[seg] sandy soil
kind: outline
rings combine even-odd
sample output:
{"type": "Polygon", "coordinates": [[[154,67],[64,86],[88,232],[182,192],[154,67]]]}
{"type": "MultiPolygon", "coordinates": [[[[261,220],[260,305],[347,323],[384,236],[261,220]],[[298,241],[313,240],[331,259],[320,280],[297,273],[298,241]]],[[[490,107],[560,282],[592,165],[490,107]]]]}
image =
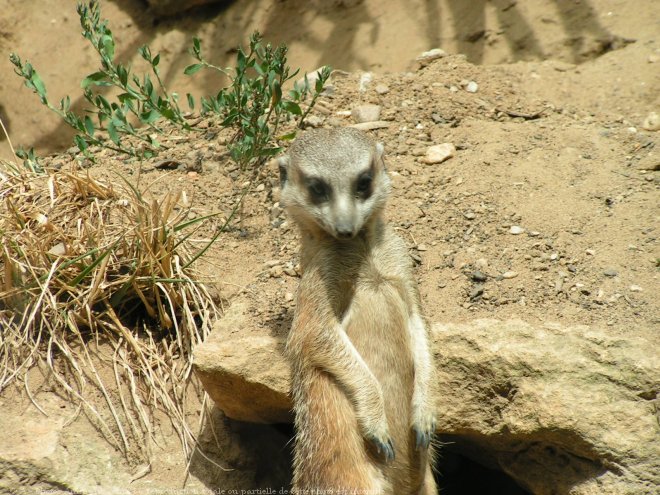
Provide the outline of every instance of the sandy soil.
{"type": "MultiPolygon", "coordinates": [[[[369,70],[381,73],[404,71],[420,52],[439,46],[451,53],[464,53],[472,63],[498,64],[526,60],[554,59],[579,64],[636,38],[652,51],[660,28],[652,13],[658,9],[658,0],[637,0],[634,9],[624,0],[530,0],[523,2],[512,0],[434,0],[362,0],[307,1],[303,0],[245,0],[196,9],[176,17],[158,18],[150,13],[143,2],[132,0],[103,0],[101,4],[104,17],[108,19],[117,41],[117,60],[142,67],[136,49],[146,43],[162,55],[165,83],[170,89],[199,95],[215,93],[222,82],[212,74],[200,74],[192,79],[182,74],[183,68],[193,62],[188,52],[193,35],[201,38],[208,58],[223,67],[233,62],[233,47],[245,43],[249,33],[257,29],[272,43],[288,43],[291,65],[309,71],[325,64],[344,70],[369,70]]],[[[79,84],[84,77],[98,68],[94,52],[81,36],[74,0],[51,0],[46,8],[38,8],[19,0],[4,0],[0,24],[0,113],[15,146],[34,147],[42,153],[68,149],[72,133],[32,95],[13,72],[8,56],[11,51],[31,61],[42,76],[54,103],[70,94],[74,109],[82,110],[79,84]]],[[[0,157],[10,158],[9,146],[0,145],[0,157]]]]}
{"type": "MultiPolygon", "coordinates": [[[[333,93],[324,97],[314,115],[326,126],[350,125],[353,121],[341,114],[362,103],[379,104],[390,127],[372,132],[385,146],[394,188],[387,216],[410,246],[428,318],[435,321],[467,321],[477,318],[520,318],[532,322],[550,321],[598,325],[623,336],[630,331],[647,336],[656,345],[660,316],[658,300],[659,133],[645,130],[641,123],[651,111],[660,112],[660,21],[658,0],[622,1],[478,1],[461,11],[464,2],[315,2],[303,9],[302,2],[239,2],[224,9],[201,9],[184,18],[155,21],[138,6],[126,1],[104,2],[104,12],[113,22],[125,59],[144,41],[163,52],[173,71],[167,76],[173,87],[183,81],[173,74],[188,64],[185,41],[195,33],[205,35],[213,54],[222,58],[244,33],[259,25],[268,39],[290,43],[292,65],[311,69],[325,63],[354,72],[333,75],[333,93]],[[428,145],[453,142],[457,154],[442,164],[426,165],[422,159],[428,145]],[[418,70],[412,61],[417,54],[436,45],[453,54],[418,70]],[[372,81],[360,90],[361,71],[372,70],[372,81]],[[476,94],[464,90],[468,80],[478,83],[476,94]]],[[[278,207],[278,180],[275,168],[266,168],[246,200],[243,222],[221,237],[202,264],[205,279],[224,302],[239,296],[252,298],[263,326],[285,332],[293,308],[292,297],[297,285],[298,242],[295,230],[278,207]]],[[[228,216],[245,179],[226,155],[222,132],[210,121],[204,139],[181,143],[169,153],[141,166],[101,153],[101,166],[91,167],[91,173],[112,181],[116,172],[140,178],[143,184],[156,182],[156,189],[178,188],[188,191],[198,215],[219,210],[228,216]],[[165,157],[181,162],[180,169],[167,172],[153,166],[165,157]],[[201,157],[202,171],[190,171],[201,157]]],[[[0,20],[0,48],[17,51],[34,62],[59,98],[95,67],[91,51],[79,47],[73,2],[57,0],[50,11],[37,11],[16,0],[8,0],[10,15],[0,20]]],[[[231,423],[216,412],[221,444],[213,458],[235,470],[224,473],[197,457],[191,468],[193,486],[212,488],[268,486],[287,476],[287,465],[264,468],[263,456],[284,450],[288,432],[231,423]],[[263,449],[255,447],[255,438],[268,438],[263,449]]],[[[45,151],[69,146],[66,135],[1,63],[0,110],[9,120],[13,144],[33,144],[45,151]]],[[[175,440],[162,440],[163,449],[150,474],[131,485],[136,494],[154,487],[178,487],[183,473],[175,440]]],[[[46,163],[68,167],[73,160],[67,154],[53,157],[46,163]]],[[[218,82],[205,80],[194,87],[207,89],[218,82]]],[[[210,449],[212,433],[204,432],[204,445],[210,449]]],[[[3,400],[3,409],[12,407],[11,400],[3,400]]]]}

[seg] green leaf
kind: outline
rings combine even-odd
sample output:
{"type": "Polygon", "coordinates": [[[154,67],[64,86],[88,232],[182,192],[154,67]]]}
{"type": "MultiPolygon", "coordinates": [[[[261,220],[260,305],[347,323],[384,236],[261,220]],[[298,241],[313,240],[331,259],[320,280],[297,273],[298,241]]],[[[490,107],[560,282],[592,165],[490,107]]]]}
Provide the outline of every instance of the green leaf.
{"type": "Polygon", "coordinates": [[[184,74],[188,75],[192,75],[199,71],[203,66],[203,64],[194,64],[187,66],[184,70],[184,74]]]}
{"type": "Polygon", "coordinates": [[[153,109],[149,110],[151,111],[143,112],[140,116],[140,120],[144,123],[149,125],[156,121],[160,116],[160,114],[157,110],[153,109]]]}
{"type": "Polygon", "coordinates": [[[300,106],[296,103],[292,101],[282,101],[281,105],[283,109],[290,113],[297,115],[302,115],[302,112],[300,106]]]}
{"type": "Polygon", "coordinates": [[[117,145],[119,145],[120,141],[118,133],[116,128],[113,122],[112,121],[108,123],[107,130],[109,136],[112,141],[117,145]]]}
{"type": "Polygon", "coordinates": [[[237,56],[237,72],[243,72],[245,69],[246,62],[247,58],[246,55],[240,46],[238,49],[237,56]]]}
{"type": "Polygon", "coordinates": [[[323,91],[325,79],[319,76],[315,82],[315,87],[316,93],[320,93],[323,91]]]}
{"type": "Polygon", "coordinates": [[[117,94],[117,98],[122,105],[126,105],[133,100],[134,100],[134,96],[129,93],[122,93],[118,95],[117,94]]]}
{"type": "Polygon", "coordinates": [[[152,66],[153,64],[154,68],[158,66],[160,59],[160,54],[159,54],[155,56],[152,61],[152,66]]]}
{"type": "Polygon", "coordinates": [[[34,86],[34,88],[40,97],[45,97],[46,95],[46,90],[43,82],[40,77],[36,71],[33,71],[31,77],[31,81],[34,86]]]}
{"type": "Polygon", "coordinates": [[[114,41],[111,34],[104,34],[101,38],[99,47],[105,54],[110,60],[114,59],[115,48],[114,41]]]}
{"type": "Polygon", "coordinates": [[[150,62],[151,60],[151,54],[150,49],[148,45],[143,45],[138,49],[138,53],[142,56],[142,58],[150,62]]]}
{"type": "Polygon", "coordinates": [[[81,84],[81,88],[85,89],[92,84],[98,85],[98,82],[105,80],[106,76],[106,72],[101,71],[90,74],[86,78],[82,80],[81,84]]]}
{"type": "Polygon", "coordinates": [[[101,95],[97,95],[95,99],[96,103],[96,106],[100,108],[102,107],[107,113],[111,112],[111,106],[109,102],[101,95]]]}
{"type": "Polygon", "coordinates": [[[296,135],[296,131],[293,131],[291,132],[277,137],[278,140],[289,141],[295,139],[296,135]]]}
{"type": "Polygon", "coordinates": [[[127,69],[123,66],[119,65],[117,67],[117,74],[119,78],[120,82],[122,86],[126,87],[128,82],[128,77],[129,73],[127,69]]]}
{"type": "Polygon", "coordinates": [[[160,108],[160,112],[164,117],[173,122],[177,122],[177,118],[176,114],[171,108],[167,107],[168,108],[160,108]]]}
{"type": "Polygon", "coordinates": [[[265,157],[273,156],[279,153],[282,149],[281,147],[270,147],[266,148],[263,148],[259,154],[261,156],[267,156],[265,157]]]}
{"type": "Polygon", "coordinates": [[[89,136],[93,136],[94,135],[95,129],[94,124],[92,120],[89,116],[85,116],[84,121],[85,128],[89,136]]]}
{"type": "Polygon", "coordinates": [[[84,139],[81,135],[78,135],[74,136],[74,142],[81,152],[85,152],[87,150],[88,146],[87,142],[84,139]]]}
{"type": "Polygon", "coordinates": [[[192,110],[194,110],[195,104],[194,98],[191,93],[187,93],[187,99],[189,107],[192,110]]]}
{"type": "Polygon", "coordinates": [[[69,111],[70,107],[70,98],[68,95],[60,101],[60,109],[65,113],[69,111]]]}

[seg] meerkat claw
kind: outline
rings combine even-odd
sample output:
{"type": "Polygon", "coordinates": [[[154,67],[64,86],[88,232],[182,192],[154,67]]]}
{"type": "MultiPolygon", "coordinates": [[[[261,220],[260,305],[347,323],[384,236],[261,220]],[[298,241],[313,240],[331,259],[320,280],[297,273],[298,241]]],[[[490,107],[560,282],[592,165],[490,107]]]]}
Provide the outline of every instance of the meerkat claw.
{"type": "Polygon", "coordinates": [[[413,429],[415,436],[415,440],[416,450],[424,450],[428,448],[431,442],[435,429],[435,421],[433,421],[430,428],[427,430],[423,430],[413,427],[413,429]]]}
{"type": "Polygon", "coordinates": [[[384,442],[374,436],[370,436],[366,439],[373,445],[378,455],[387,463],[394,461],[395,455],[394,446],[391,438],[387,438],[384,442]]]}

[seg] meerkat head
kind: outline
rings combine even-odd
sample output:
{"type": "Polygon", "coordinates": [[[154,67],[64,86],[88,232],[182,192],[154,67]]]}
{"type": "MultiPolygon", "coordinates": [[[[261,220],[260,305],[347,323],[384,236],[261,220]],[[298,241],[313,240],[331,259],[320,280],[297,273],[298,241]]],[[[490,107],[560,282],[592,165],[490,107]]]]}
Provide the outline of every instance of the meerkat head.
{"type": "Polygon", "coordinates": [[[352,128],[310,130],[295,141],[286,154],[278,158],[282,188],[281,201],[291,217],[305,229],[314,231],[320,229],[338,239],[348,239],[357,235],[369,221],[383,210],[390,188],[390,181],[384,165],[382,144],[375,142],[363,132],[352,128]]]}

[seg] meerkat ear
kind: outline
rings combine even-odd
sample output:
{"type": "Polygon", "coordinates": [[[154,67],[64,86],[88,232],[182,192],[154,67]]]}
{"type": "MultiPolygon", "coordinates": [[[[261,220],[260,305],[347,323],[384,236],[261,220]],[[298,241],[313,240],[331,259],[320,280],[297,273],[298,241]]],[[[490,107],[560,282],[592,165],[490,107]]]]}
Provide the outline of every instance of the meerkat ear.
{"type": "Polygon", "coordinates": [[[375,162],[381,161],[380,162],[382,165],[384,170],[387,170],[384,159],[384,146],[381,142],[377,142],[376,145],[376,151],[375,162]]]}
{"type": "Polygon", "coordinates": [[[288,169],[290,162],[290,157],[287,155],[283,155],[275,159],[277,163],[279,169],[280,179],[280,186],[284,186],[288,179],[288,169]]]}
{"type": "Polygon", "coordinates": [[[384,153],[384,146],[381,142],[377,142],[376,145],[377,158],[382,158],[382,157],[384,153]]]}

